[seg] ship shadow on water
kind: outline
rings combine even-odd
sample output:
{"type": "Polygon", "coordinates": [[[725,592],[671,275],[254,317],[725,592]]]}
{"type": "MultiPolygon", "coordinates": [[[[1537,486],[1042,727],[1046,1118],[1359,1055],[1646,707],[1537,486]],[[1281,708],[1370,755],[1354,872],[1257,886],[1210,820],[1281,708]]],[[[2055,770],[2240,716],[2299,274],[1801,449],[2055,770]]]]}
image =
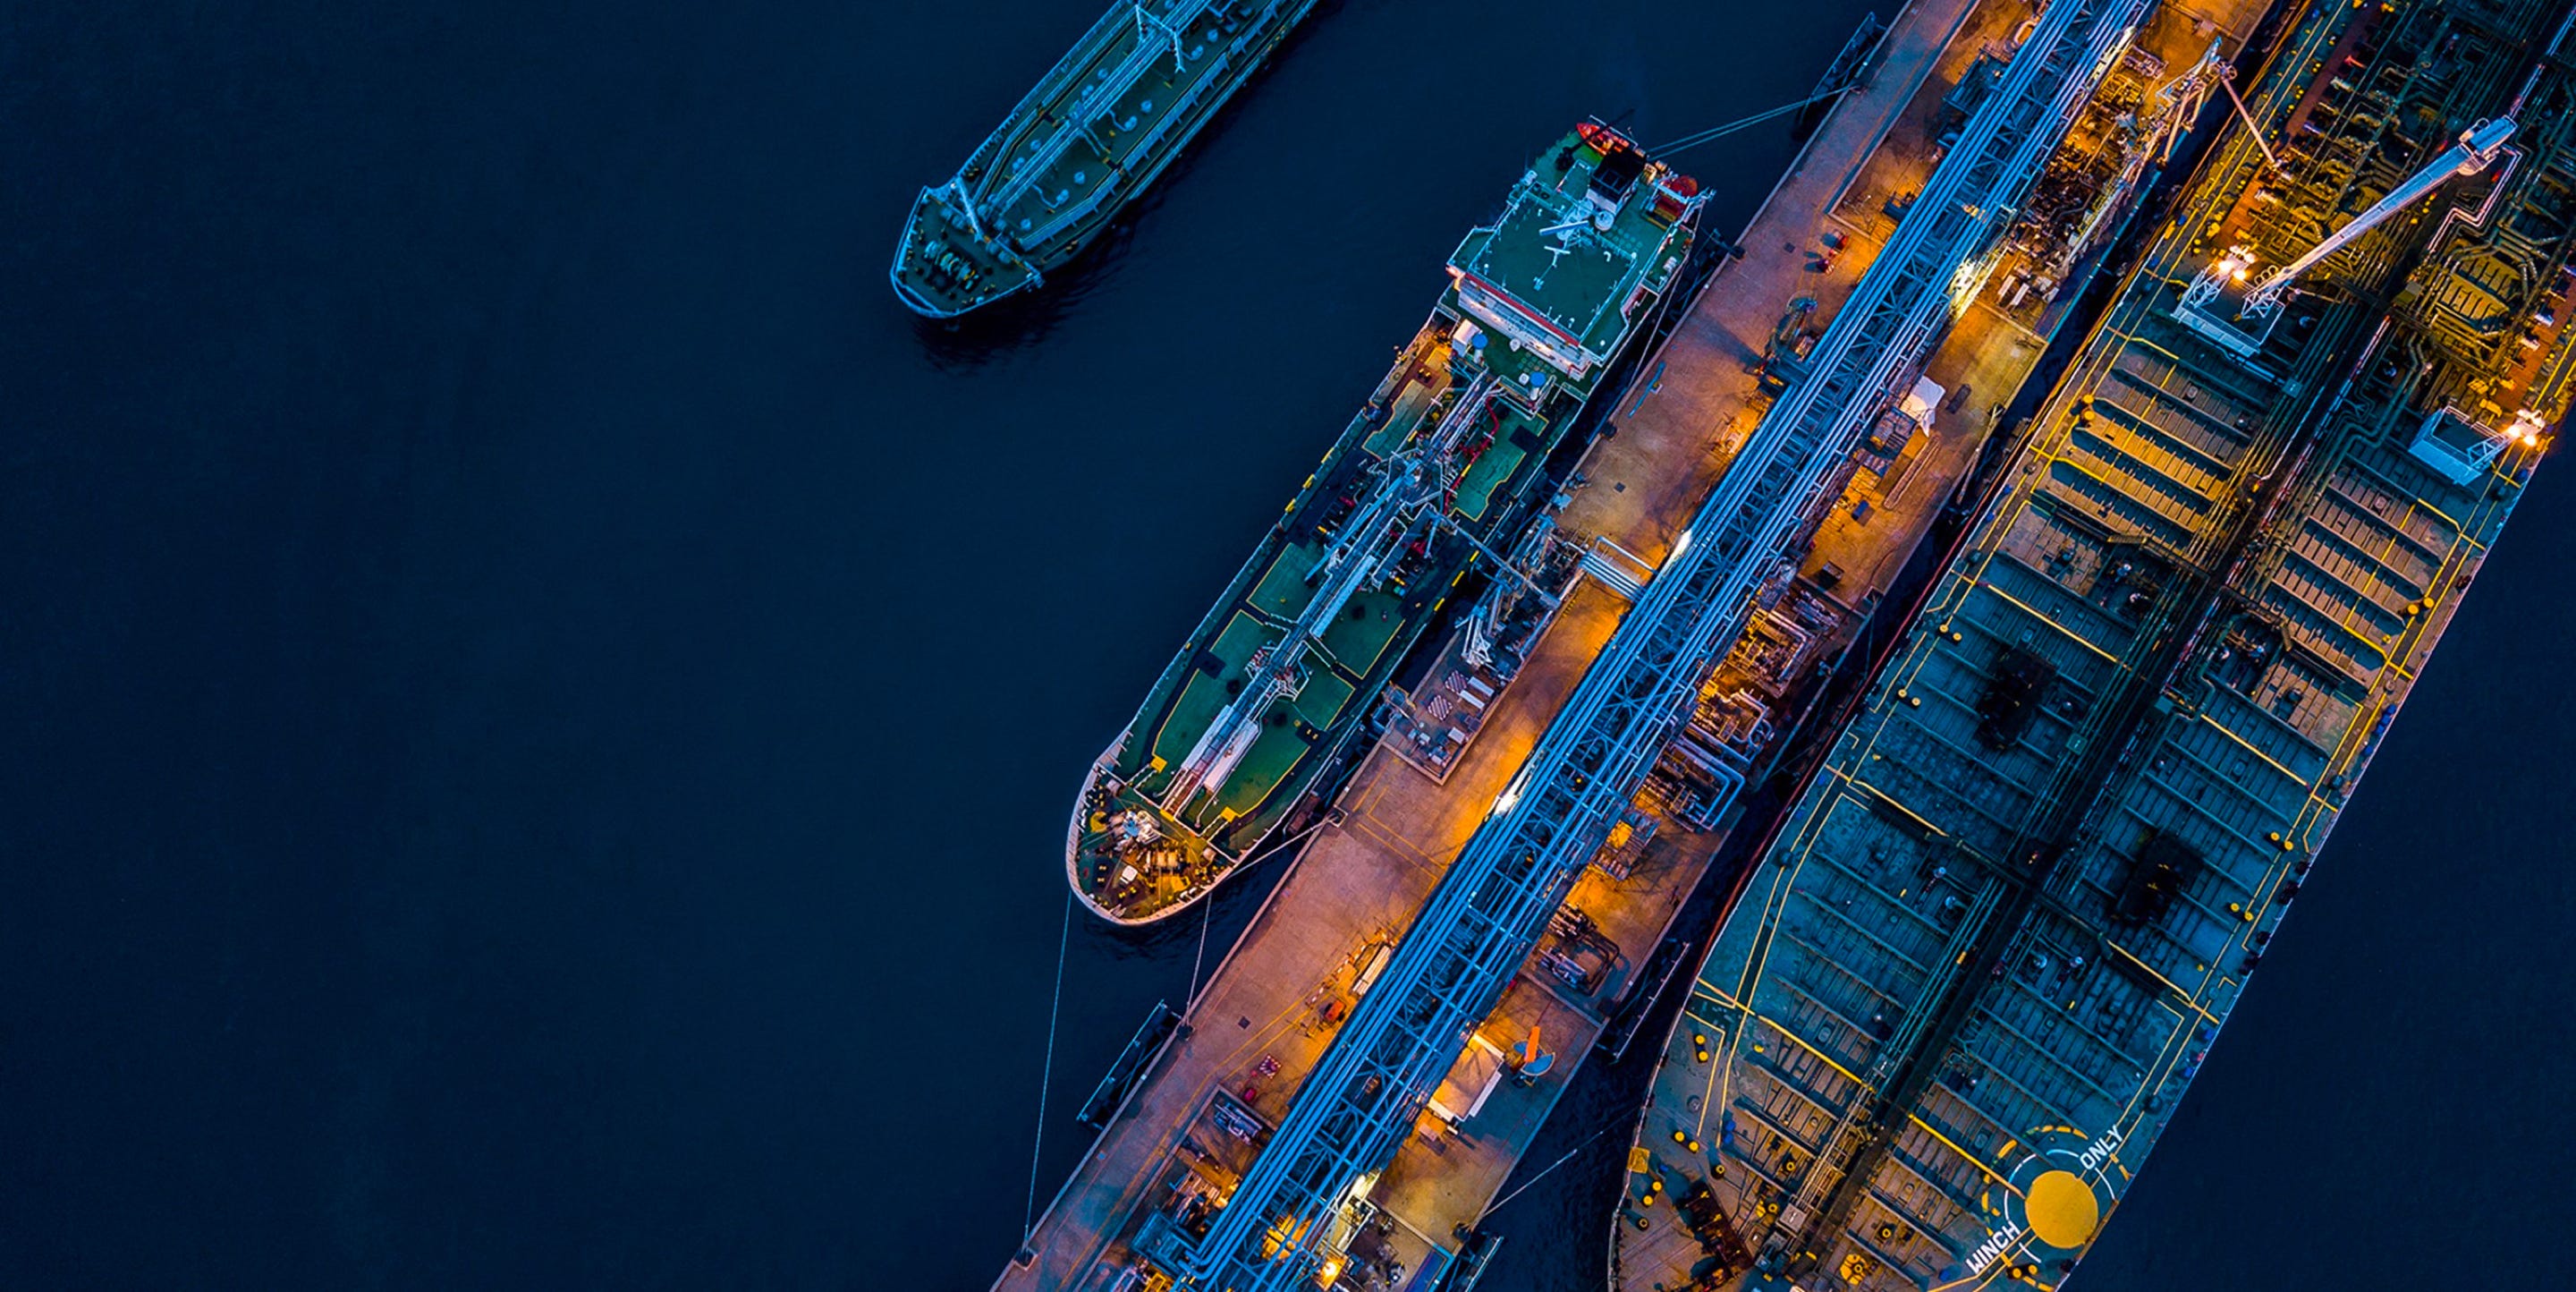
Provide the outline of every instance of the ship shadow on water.
{"type": "Polygon", "coordinates": [[[1208,140],[1219,134],[1239,107],[1239,101],[1229,103],[1153,184],[1123,207],[1094,240],[1080,249],[1068,262],[1047,273],[1044,285],[951,319],[932,319],[915,314],[891,300],[891,291],[881,293],[912,325],[933,369],[949,375],[967,375],[1044,341],[1095,292],[1112,282],[1126,265],[1130,247],[1141,228],[1158,214],[1168,191],[1187,180],[1208,140]]]}
{"type": "Polygon", "coordinates": [[[1095,292],[1112,282],[1126,266],[1129,249],[1142,227],[1156,220],[1168,192],[1188,181],[1209,141],[1222,132],[1240,106],[1240,99],[1225,106],[1195,141],[1199,146],[1184,150],[1157,181],[1124,208],[1097,237],[1062,266],[1049,273],[1043,286],[952,319],[930,319],[906,311],[931,365],[943,374],[969,374],[1045,340],[1095,292]]]}
{"type": "MultiPolygon", "coordinates": [[[[952,375],[969,374],[1046,340],[1057,326],[1116,271],[1140,216],[1154,205],[1151,193],[1114,221],[1102,235],[1049,277],[1042,287],[995,303],[954,319],[933,319],[906,312],[926,358],[935,370],[952,375]]],[[[902,310],[887,292],[889,307],[902,310]]]]}

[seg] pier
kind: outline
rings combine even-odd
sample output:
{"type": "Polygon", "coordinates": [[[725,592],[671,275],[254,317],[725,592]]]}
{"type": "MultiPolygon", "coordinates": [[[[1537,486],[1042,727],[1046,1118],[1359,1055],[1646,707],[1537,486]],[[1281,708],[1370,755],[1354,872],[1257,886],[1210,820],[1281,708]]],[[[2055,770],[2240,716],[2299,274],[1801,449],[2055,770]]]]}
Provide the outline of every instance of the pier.
{"type": "MultiPolygon", "coordinates": [[[[1585,865],[1655,759],[1659,738],[1640,727],[1577,829],[1551,845],[1548,876],[1525,885],[1519,928],[1459,944],[1484,949],[1472,983],[1449,1007],[1458,1028],[1424,1028],[1400,1071],[1333,1068],[1328,1087],[1400,1086],[1402,1117],[1347,1120],[1360,1138],[1334,1138],[1305,1089],[1337,1044],[1356,1055],[1355,1027],[1384,1028],[1402,994],[1422,989],[1422,953],[1439,942],[1442,881],[1478,859],[1471,846],[1497,804],[1546,790],[1536,779],[1515,785],[1552,731],[1620,635],[1710,611],[1735,622],[1697,634],[1703,666],[1729,649],[1754,586],[1789,557],[1824,630],[1813,657],[1829,659],[1874,607],[1927,532],[2066,313],[1988,300],[1985,292],[1935,325],[1963,247],[1985,250],[1971,228],[1952,227],[1938,246],[1915,234],[1901,310],[1881,285],[1866,307],[1890,312],[1844,388],[1789,394],[1819,412],[1801,439],[1756,443],[1758,429],[1781,405],[1762,373],[1796,301],[1811,301],[1800,322],[1831,333],[1900,230],[1898,216],[1932,179],[1950,93],[2028,17],[2018,3],[1930,0],[1908,7],[1739,240],[1744,254],[1721,269],[1618,405],[1611,429],[1577,468],[1585,483],[1555,518],[1562,530],[1634,552],[1653,575],[1640,586],[1581,578],[1514,679],[1484,710],[1478,735],[1437,781],[1386,745],[1374,750],[1187,1013],[1185,1028],[1145,1074],[994,1286],[999,1289],[1122,1289],[1140,1250],[1169,1265],[1249,1253],[1267,1279],[1296,1281],[1358,1262],[1380,1286],[1429,1288],[1448,1267],[1698,882],[1732,816],[1721,803],[1699,830],[1666,819],[1618,880],[1585,865]],[[1685,612],[1672,607],[1694,517],[1749,450],[1781,463],[1843,463],[1899,371],[1944,393],[1924,428],[1875,466],[1770,495],[1765,555],[1734,551],[1685,612]],[[1601,970],[1588,989],[1539,963],[1570,940],[1548,920],[1560,905],[1583,911],[1601,970]],[[1333,1141],[1329,1167],[1286,1190],[1290,1149],[1309,1149],[1333,1141]],[[1365,1206],[1342,1207],[1359,1182],[1365,1206]]],[[[2050,153],[2082,88],[2062,94],[2082,56],[2110,31],[2066,31],[2056,84],[2025,74],[2033,114],[2001,139],[1989,173],[1951,182],[2017,189],[2050,153]]],[[[2151,31],[2164,46],[2204,43],[2218,23],[2179,13],[2151,31]]],[[[1856,315],[1833,345],[1848,354],[1870,331],[1856,315]]],[[[1831,358],[1821,337],[1803,359],[1812,374],[1831,358]]],[[[1664,685],[1683,698],[1696,683],[1676,672],[1664,685]]]]}

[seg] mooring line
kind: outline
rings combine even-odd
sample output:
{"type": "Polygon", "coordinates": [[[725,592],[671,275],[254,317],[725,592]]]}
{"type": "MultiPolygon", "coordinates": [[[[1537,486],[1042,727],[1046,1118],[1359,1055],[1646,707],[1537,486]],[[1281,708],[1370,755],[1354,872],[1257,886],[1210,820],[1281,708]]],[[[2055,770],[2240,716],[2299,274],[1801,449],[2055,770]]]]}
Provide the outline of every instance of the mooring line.
{"type": "Polygon", "coordinates": [[[1023,1242],[1034,1232],[1035,1198],[1042,1155],[1044,1127],[1061,1002],[1061,997],[1073,912],[1073,889],[1068,885],[1057,961],[1053,998],[1050,1008],[1048,1036],[1043,1065],[1026,1207],[1024,1211],[1023,1242]]]}
{"type": "Polygon", "coordinates": [[[1203,917],[1202,928],[1193,965],[1188,994],[1185,998],[1184,1010],[1196,1002],[1209,928],[1212,923],[1214,901],[1202,901],[1203,917]]]}

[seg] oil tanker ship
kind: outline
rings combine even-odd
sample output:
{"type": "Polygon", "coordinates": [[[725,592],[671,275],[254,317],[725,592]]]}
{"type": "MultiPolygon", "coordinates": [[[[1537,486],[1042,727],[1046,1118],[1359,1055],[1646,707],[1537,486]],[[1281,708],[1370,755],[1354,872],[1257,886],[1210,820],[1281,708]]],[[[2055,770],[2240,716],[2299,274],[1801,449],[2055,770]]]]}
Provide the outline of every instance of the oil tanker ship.
{"type": "Polygon", "coordinates": [[[1513,187],[1498,219],[1467,234],[1447,264],[1449,283],[1430,316],[1155,684],[1134,718],[1089,769],[1068,826],[1068,881],[1095,914],[1130,925],[1167,917],[1206,894],[1287,821],[1335,750],[1353,732],[1471,564],[1493,578],[1523,578],[1506,553],[1550,496],[1548,466],[1592,395],[1665,301],[1691,245],[1698,187],[1613,129],[1588,122],[1544,152],[1513,187]]]}
{"type": "Polygon", "coordinates": [[[1038,287],[1100,234],[1121,209],[1149,186],[1313,8],[1311,0],[1119,0],[1096,22],[946,183],[922,190],[904,227],[890,275],[896,296],[921,315],[946,319],[1038,287]]]}
{"type": "Polygon", "coordinates": [[[1632,1147],[1608,1262],[1618,1290],[1831,1287],[1883,1291],[2065,1283],[2165,1128],[2566,411],[2576,352],[2562,326],[2576,282],[2576,101],[2566,4],[2525,0],[2318,1],[2284,15],[2278,56],[2143,251],[1770,839],[1752,856],[1666,1048],[1632,1147]]]}

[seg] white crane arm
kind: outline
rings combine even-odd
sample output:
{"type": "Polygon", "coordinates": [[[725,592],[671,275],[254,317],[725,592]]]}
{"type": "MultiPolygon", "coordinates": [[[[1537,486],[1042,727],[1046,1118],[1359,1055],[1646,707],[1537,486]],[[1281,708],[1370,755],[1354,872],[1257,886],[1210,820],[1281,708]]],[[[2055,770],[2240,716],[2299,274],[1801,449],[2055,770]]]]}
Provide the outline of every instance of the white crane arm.
{"type": "Polygon", "coordinates": [[[2472,125],[2451,147],[2302,256],[2272,272],[2244,298],[2243,313],[2259,314],[2275,306],[2297,277],[2454,176],[2475,174],[2491,164],[2516,127],[2512,117],[2502,117],[2472,125]]]}

